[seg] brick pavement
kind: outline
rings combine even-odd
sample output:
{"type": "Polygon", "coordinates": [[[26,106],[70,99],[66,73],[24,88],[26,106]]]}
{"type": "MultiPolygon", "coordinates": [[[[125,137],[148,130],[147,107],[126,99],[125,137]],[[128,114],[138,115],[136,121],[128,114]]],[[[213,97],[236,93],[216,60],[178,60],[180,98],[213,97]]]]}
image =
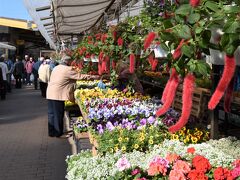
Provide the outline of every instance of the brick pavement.
{"type": "Polygon", "coordinates": [[[22,89],[13,89],[13,93],[7,94],[7,98],[4,102],[0,100],[0,180],[60,180],[65,179],[66,169],[65,158],[72,153],[71,148],[67,139],[51,138],[47,136],[47,101],[40,96],[40,90],[33,90],[32,87],[25,87],[22,89]]]}

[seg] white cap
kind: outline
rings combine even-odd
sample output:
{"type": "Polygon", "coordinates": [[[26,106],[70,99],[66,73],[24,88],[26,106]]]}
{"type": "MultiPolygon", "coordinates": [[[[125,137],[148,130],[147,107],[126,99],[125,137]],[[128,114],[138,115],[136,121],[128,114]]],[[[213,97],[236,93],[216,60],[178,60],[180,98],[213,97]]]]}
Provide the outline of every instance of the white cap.
{"type": "Polygon", "coordinates": [[[67,62],[72,59],[70,58],[72,57],[65,55],[64,55],[61,60],[64,62],[64,61],[67,62]]]}
{"type": "Polygon", "coordinates": [[[44,57],[40,57],[40,61],[43,61],[44,59],[44,57]]]}

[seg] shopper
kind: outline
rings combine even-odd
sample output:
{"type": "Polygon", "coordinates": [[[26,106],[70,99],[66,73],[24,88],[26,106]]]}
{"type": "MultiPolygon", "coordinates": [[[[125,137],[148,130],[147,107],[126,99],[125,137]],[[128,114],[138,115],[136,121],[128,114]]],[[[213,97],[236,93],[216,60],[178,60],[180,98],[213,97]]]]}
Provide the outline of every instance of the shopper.
{"type": "Polygon", "coordinates": [[[30,77],[32,73],[33,69],[34,61],[32,57],[31,58],[30,56],[29,61],[26,62],[25,68],[27,73],[27,77],[26,81],[27,85],[31,85],[31,77],[30,77]]]}
{"type": "Polygon", "coordinates": [[[22,83],[21,79],[23,78],[24,70],[24,65],[22,61],[18,55],[16,58],[16,61],[14,65],[13,72],[14,77],[16,81],[15,87],[18,88],[22,88],[22,83]]]}
{"type": "Polygon", "coordinates": [[[3,85],[3,88],[1,92],[1,99],[4,100],[6,99],[7,83],[7,78],[8,68],[6,64],[4,62],[4,56],[1,56],[0,59],[0,67],[2,71],[2,75],[3,83],[2,81],[3,85]]]}
{"type": "Polygon", "coordinates": [[[7,92],[11,92],[11,88],[12,90],[11,85],[11,80],[13,69],[13,61],[9,58],[8,57],[8,56],[4,54],[5,55],[2,55],[4,59],[5,64],[6,63],[8,70],[8,72],[6,76],[7,80],[7,92]]]}
{"type": "Polygon", "coordinates": [[[26,82],[27,74],[25,66],[26,68],[26,64],[29,60],[29,55],[25,55],[24,59],[22,61],[24,65],[24,72],[22,80],[23,84],[27,83],[26,82]]]}
{"type": "Polygon", "coordinates": [[[51,74],[50,81],[48,84],[47,90],[48,108],[48,132],[49,136],[54,137],[59,137],[63,135],[63,127],[64,107],[64,101],[69,100],[73,102],[74,102],[74,87],[77,79],[99,79],[99,76],[83,75],[78,72],[70,66],[73,60],[68,56],[64,55],[62,59],[63,63],[59,65],[54,68],[51,74]]]}
{"type": "Polygon", "coordinates": [[[33,72],[32,70],[34,77],[34,87],[36,91],[38,88],[38,78],[39,76],[38,71],[40,66],[43,62],[44,61],[44,57],[42,55],[38,61],[34,63],[33,68],[33,72]]]}
{"type": "Polygon", "coordinates": [[[40,66],[38,71],[39,79],[41,93],[42,97],[46,98],[46,92],[49,80],[50,80],[50,76],[51,72],[50,66],[49,63],[50,65],[50,61],[51,60],[47,59],[45,60],[44,60],[42,64],[40,66]]]}

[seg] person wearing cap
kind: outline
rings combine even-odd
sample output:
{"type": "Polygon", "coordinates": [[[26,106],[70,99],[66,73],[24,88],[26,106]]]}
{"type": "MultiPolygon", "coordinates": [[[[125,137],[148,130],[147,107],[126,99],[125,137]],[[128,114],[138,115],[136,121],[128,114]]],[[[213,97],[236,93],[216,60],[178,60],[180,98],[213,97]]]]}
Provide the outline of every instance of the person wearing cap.
{"type": "Polygon", "coordinates": [[[74,102],[74,93],[76,81],[80,79],[90,80],[93,79],[97,79],[101,78],[99,76],[87,75],[80,74],[80,73],[70,66],[73,60],[71,57],[64,55],[62,59],[63,63],[55,67],[52,72],[50,78],[47,89],[48,109],[48,135],[52,137],[59,137],[63,135],[63,128],[64,106],[64,101],[69,100],[73,102],[74,102]]]}
{"type": "Polygon", "coordinates": [[[38,70],[39,80],[40,88],[42,97],[46,98],[46,92],[49,80],[50,80],[51,69],[50,68],[50,59],[45,59],[47,60],[44,60],[42,64],[40,66],[38,70]]]}
{"type": "Polygon", "coordinates": [[[34,87],[36,91],[38,88],[38,78],[39,76],[38,71],[40,66],[43,62],[44,61],[44,57],[42,56],[41,56],[38,61],[33,64],[33,68],[32,72],[34,76],[34,87]]]}

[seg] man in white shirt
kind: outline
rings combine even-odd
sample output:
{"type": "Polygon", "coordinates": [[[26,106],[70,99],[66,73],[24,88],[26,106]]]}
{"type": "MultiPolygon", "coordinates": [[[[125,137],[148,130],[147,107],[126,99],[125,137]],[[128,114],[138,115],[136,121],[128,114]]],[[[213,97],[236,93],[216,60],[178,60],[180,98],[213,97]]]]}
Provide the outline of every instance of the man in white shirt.
{"type": "Polygon", "coordinates": [[[3,84],[3,90],[1,92],[1,99],[5,99],[6,97],[7,83],[7,78],[8,68],[6,64],[5,62],[4,64],[4,58],[2,55],[0,58],[0,67],[2,70],[3,84]]]}

